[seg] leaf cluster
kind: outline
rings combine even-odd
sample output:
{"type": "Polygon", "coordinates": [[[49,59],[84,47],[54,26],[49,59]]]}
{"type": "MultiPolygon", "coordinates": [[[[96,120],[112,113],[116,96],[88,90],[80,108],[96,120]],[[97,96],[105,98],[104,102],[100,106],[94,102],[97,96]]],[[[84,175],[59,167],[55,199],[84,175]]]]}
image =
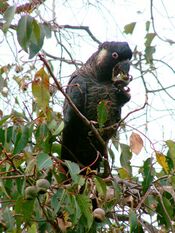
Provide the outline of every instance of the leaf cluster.
{"type": "MultiPolygon", "coordinates": [[[[7,232],[90,232],[156,232],[167,229],[174,233],[175,211],[175,178],[174,174],[175,168],[175,143],[172,139],[162,143],[162,151],[156,150],[153,144],[145,135],[136,130],[131,133],[128,144],[113,141],[113,147],[108,148],[111,172],[110,177],[104,178],[88,168],[86,172],[75,163],[60,160],[61,140],[61,133],[64,126],[60,111],[55,112],[54,108],[53,93],[57,92],[51,79],[51,74],[47,72],[44,66],[38,68],[38,62],[36,67],[29,66],[33,73],[25,72],[23,65],[15,64],[15,72],[13,65],[1,66],[0,71],[0,94],[9,101],[9,72],[13,71],[13,79],[24,94],[30,89],[31,103],[28,101],[29,108],[21,104],[16,96],[14,101],[23,111],[13,111],[7,114],[0,110],[0,195],[1,204],[0,215],[0,232],[7,232]],[[136,157],[143,159],[143,164],[133,164],[132,160],[136,157]],[[145,140],[148,140],[151,145],[149,152],[144,151],[145,140]],[[119,166],[115,165],[115,158],[119,157],[119,166]],[[102,214],[98,219],[95,213],[102,214]],[[152,217],[157,220],[152,223],[152,217]]],[[[30,11],[24,6],[26,14],[21,16],[16,25],[12,24],[19,8],[15,6],[9,6],[6,1],[2,1],[0,5],[3,15],[4,24],[2,29],[5,35],[13,28],[17,36],[17,40],[22,49],[29,55],[29,59],[34,58],[42,48],[46,38],[50,38],[53,30],[50,23],[41,22],[33,16],[30,11]]],[[[141,71],[141,77],[144,81],[141,60],[143,59],[150,72],[154,70],[154,55],[156,47],[153,43],[157,35],[151,28],[151,21],[146,21],[145,26],[145,37],[144,50],[141,54],[136,47],[134,51],[133,66],[141,71]]],[[[99,132],[101,133],[108,117],[108,105],[105,101],[101,101],[97,108],[99,132]]],[[[124,33],[132,35],[137,25],[135,21],[124,26],[124,33]]],[[[99,42],[93,35],[87,27],[75,27],[86,31],[94,41],[99,42]]],[[[70,64],[75,64],[70,53],[66,50],[71,60],[61,59],[70,64]]],[[[64,26],[70,29],[76,29],[68,25],[64,26]]],[[[146,85],[143,81],[147,94],[148,90],[146,85]]]]}

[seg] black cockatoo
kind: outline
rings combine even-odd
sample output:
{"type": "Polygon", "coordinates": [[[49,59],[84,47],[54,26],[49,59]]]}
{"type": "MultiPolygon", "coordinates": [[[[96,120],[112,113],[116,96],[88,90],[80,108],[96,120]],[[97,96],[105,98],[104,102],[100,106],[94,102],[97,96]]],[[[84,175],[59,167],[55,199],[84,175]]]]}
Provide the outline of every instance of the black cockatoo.
{"type": "MultiPolygon", "coordinates": [[[[78,109],[88,120],[93,122],[96,128],[98,128],[97,108],[102,101],[105,103],[107,111],[107,119],[104,125],[104,128],[116,123],[120,121],[121,117],[121,109],[124,104],[130,100],[130,95],[126,87],[130,80],[129,72],[130,64],[129,60],[132,58],[132,52],[127,42],[113,42],[105,42],[100,45],[98,49],[87,61],[82,67],[73,73],[69,81],[66,91],[78,109]],[[125,78],[117,78],[122,76],[125,78]]],[[[65,160],[70,160],[78,163],[83,166],[88,166],[92,164],[92,169],[98,168],[100,160],[101,160],[106,152],[106,148],[101,144],[90,129],[77,115],[65,98],[63,113],[64,113],[64,126],[62,138],[62,145],[61,158],[65,160]]],[[[101,135],[106,144],[115,133],[115,129],[104,132],[101,135]]]]}

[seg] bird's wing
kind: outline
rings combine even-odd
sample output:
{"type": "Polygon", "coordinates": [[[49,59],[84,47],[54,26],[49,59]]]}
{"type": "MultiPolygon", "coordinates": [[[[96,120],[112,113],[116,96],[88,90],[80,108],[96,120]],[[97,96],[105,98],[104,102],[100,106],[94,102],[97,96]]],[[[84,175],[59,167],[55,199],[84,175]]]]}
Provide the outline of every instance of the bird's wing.
{"type": "MultiPolygon", "coordinates": [[[[67,100],[65,100],[64,105],[64,126],[62,138],[62,146],[61,157],[62,159],[66,159],[77,162],[79,161],[79,158],[77,154],[77,149],[81,143],[83,128],[84,128],[84,124],[81,120],[76,114],[74,110],[70,105],[67,100]]],[[[71,77],[66,90],[67,95],[68,95],[81,113],[84,114],[85,107],[86,91],[86,80],[85,78],[78,75],[71,77]]]]}
{"type": "MultiPolygon", "coordinates": [[[[81,76],[76,75],[71,78],[68,84],[68,86],[66,92],[69,96],[78,109],[82,114],[84,114],[86,98],[87,87],[86,82],[86,78],[81,76]]],[[[64,119],[65,123],[67,123],[71,121],[76,119],[77,117],[75,112],[67,101],[65,101],[64,108],[64,119]]]]}

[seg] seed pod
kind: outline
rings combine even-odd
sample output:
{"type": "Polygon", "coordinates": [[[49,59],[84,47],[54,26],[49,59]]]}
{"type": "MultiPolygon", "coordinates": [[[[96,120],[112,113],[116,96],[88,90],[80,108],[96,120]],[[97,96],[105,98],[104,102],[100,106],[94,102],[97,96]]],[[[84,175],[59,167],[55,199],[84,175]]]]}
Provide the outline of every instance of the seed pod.
{"type": "Polygon", "coordinates": [[[50,186],[50,184],[48,180],[44,179],[40,179],[36,181],[36,186],[39,194],[43,194],[47,192],[47,190],[50,186]]]}
{"type": "Polygon", "coordinates": [[[105,218],[105,211],[101,208],[97,208],[93,211],[93,215],[94,219],[98,222],[103,222],[105,218]]]}
{"type": "Polygon", "coordinates": [[[25,198],[28,200],[34,200],[32,199],[36,198],[38,192],[36,186],[30,186],[26,188],[25,191],[25,198]]]}

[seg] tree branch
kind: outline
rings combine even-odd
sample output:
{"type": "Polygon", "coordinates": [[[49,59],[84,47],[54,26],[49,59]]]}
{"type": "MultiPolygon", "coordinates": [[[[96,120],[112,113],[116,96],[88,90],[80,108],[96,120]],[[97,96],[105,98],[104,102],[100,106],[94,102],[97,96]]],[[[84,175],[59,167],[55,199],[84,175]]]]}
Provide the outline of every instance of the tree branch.
{"type": "Polygon", "coordinates": [[[76,60],[70,60],[66,59],[63,57],[58,57],[51,54],[50,54],[44,50],[42,50],[43,53],[50,58],[56,60],[60,60],[58,61],[64,62],[70,65],[75,65],[76,64],[77,66],[81,66],[84,64],[80,61],[76,60]]]}
{"type": "Polygon", "coordinates": [[[153,11],[153,0],[150,0],[150,9],[151,19],[152,25],[154,32],[161,41],[166,42],[172,45],[173,44],[175,44],[175,41],[174,41],[170,39],[165,38],[165,39],[160,36],[157,32],[155,25],[153,11]]]}
{"type": "Polygon", "coordinates": [[[127,114],[124,118],[122,118],[119,122],[112,125],[108,127],[106,127],[102,130],[106,131],[105,130],[107,131],[109,130],[116,129],[117,130],[120,126],[126,119],[126,118],[130,117],[128,116],[130,115],[141,110],[145,108],[145,107],[148,103],[148,97],[146,94],[146,98],[144,103],[142,107],[135,109],[127,114]]]}
{"type": "Polygon", "coordinates": [[[69,29],[82,30],[86,31],[90,37],[91,37],[93,41],[97,42],[98,44],[102,44],[101,43],[93,34],[90,30],[88,26],[74,26],[70,25],[66,24],[68,25],[59,25],[59,28],[69,29]]]}
{"type": "Polygon", "coordinates": [[[69,96],[66,94],[61,85],[56,78],[51,69],[48,63],[44,57],[40,54],[38,55],[41,61],[43,62],[47,69],[49,73],[53,79],[58,89],[63,95],[66,99],[76,114],[84,123],[86,125],[90,128],[95,135],[96,137],[103,147],[107,146],[106,145],[103,139],[96,128],[95,127],[91,122],[91,121],[88,120],[78,109],[69,96]]]}

